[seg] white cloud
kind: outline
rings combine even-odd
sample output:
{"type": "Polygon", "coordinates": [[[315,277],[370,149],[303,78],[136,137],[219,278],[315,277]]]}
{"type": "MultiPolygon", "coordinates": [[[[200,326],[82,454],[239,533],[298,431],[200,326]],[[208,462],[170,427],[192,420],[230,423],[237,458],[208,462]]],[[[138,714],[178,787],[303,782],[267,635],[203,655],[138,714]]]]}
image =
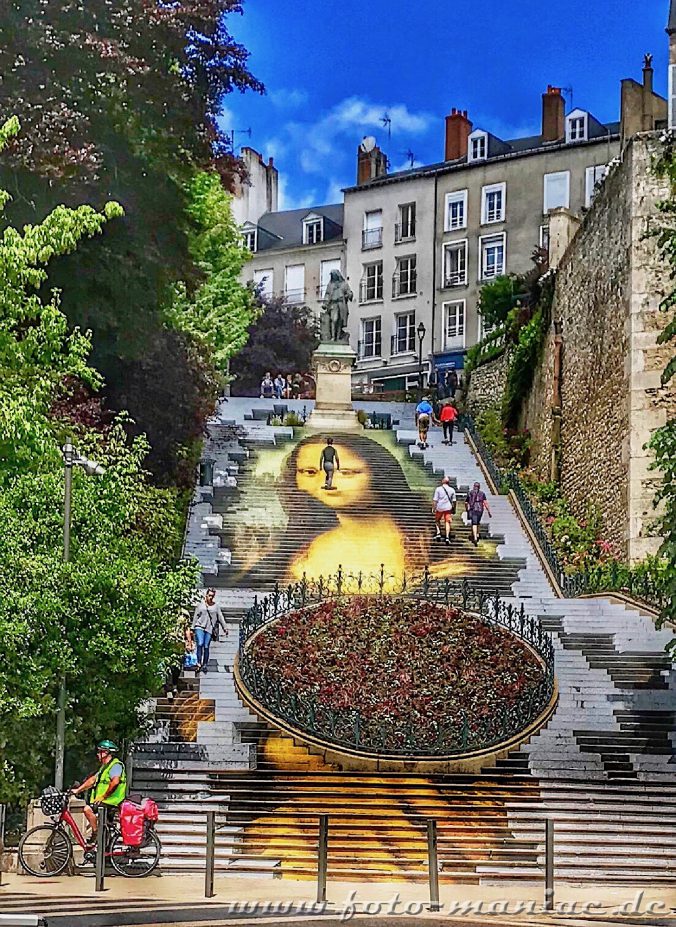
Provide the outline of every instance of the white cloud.
{"type": "Polygon", "coordinates": [[[309,96],[305,90],[295,89],[280,88],[271,92],[267,95],[276,107],[283,109],[294,109],[299,107],[308,102],[309,96]]]}
{"type": "Polygon", "coordinates": [[[342,203],[344,198],[342,191],[350,183],[333,178],[329,182],[324,202],[327,204],[342,203]]]}
{"type": "Polygon", "coordinates": [[[397,173],[402,171],[409,170],[423,166],[424,163],[414,158],[412,164],[410,158],[409,158],[396,165],[390,165],[389,172],[392,173],[397,173]]]}
{"type": "MultiPolygon", "coordinates": [[[[402,136],[420,135],[426,133],[433,123],[434,117],[429,114],[411,112],[404,104],[378,103],[352,96],[336,104],[323,116],[314,122],[291,121],[283,128],[292,148],[297,149],[301,170],[311,174],[326,174],[333,161],[341,161],[347,152],[356,152],[357,145],[364,135],[378,133],[384,136],[383,118],[387,112],[391,120],[390,127],[393,139],[402,136]]],[[[383,147],[387,149],[389,141],[383,141],[383,147]]]]}
{"type": "Polygon", "coordinates": [[[288,190],[288,178],[282,173],[279,174],[279,186],[278,193],[280,210],[285,210],[298,209],[318,204],[317,189],[308,190],[295,196],[290,194],[288,190]]]}
{"type": "Polygon", "coordinates": [[[278,137],[274,137],[265,141],[261,146],[262,151],[265,157],[273,157],[275,161],[279,161],[284,158],[289,152],[289,145],[278,137]]]}

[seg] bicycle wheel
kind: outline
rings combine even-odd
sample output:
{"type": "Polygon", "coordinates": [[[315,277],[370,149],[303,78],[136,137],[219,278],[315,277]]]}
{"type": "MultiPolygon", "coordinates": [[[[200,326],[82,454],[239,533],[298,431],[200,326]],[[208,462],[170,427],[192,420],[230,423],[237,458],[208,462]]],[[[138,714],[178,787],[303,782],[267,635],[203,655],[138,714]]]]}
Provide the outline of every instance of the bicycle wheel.
{"type": "Polygon", "coordinates": [[[36,877],[53,876],[58,876],[65,870],[72,857],[72,844],[66,833],[57,825],[41,825],[33,828],[23,835],[19,844],[18,853],[20,864],[27,873],[36,877]]]}
{"type": "Polygon", "coordinates": [[[141,847],[132,847],[125,845],[120,834],[116,834],[111,844],[110,855],[110,861],[113,868],[117,873],[123,876],[136,878],[150,875],[158,865],[161,854],[161,843],[155,832],[151,831],[141,847]]]}

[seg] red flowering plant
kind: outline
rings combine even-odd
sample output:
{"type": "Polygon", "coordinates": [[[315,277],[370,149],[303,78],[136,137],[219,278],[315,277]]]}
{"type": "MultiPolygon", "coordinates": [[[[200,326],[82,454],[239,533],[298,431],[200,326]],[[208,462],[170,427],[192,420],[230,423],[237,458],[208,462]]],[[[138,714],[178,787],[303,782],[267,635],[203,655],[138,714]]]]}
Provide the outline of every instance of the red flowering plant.
{"type": "Polygon", "coordinates": [[[348,711],[359,716],[361,742],[377,740],[379,730],[414,731],[417,744],[439,743],[442,729],[459,731],[464,727],[466,740],[489,719],[504,718],[543,689],[544,669],[539,659],[517,636],[473,614],[416,599],[349,597],[292,612],[264,628],[252,641],[246,655],[265,677],[267,691],[273,691],[276,703],[289,697],[313,702],[313,717],[348,711]]]}

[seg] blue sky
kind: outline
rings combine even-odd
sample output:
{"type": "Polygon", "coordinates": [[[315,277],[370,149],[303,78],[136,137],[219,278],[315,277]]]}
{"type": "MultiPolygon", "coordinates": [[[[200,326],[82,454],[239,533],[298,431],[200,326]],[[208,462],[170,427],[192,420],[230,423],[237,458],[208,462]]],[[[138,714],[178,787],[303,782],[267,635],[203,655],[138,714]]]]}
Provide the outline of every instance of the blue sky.
{"type": "Polygon", "coordinates": [[[619,119],[619,80],[625,76],[640,79],[643,53],[654,53],[655,90],[666,95],[668,0],[365,0],[245,0],[245,15],[229,19],[232,32],[251,52],[250,70],[267,85],[266,96],[232,94],[227,98],[222,123],[224,130],[252,128],[252,136],[236,135],[236,146],[250,144],[265,156],[273,156],[280,173],[281,209],[341,201],[340,188],[355,182],[357,146],[364,135],[374,134],[389,157],[392,171],[409,166],[407,152],[414,152],[417,164],[443,160],[444,116],[454,107],[467,110],[473,124],[505,138],[540,132],[540,97],[548,83],[572,89],[573,102],[604,122],[619,119]],[[380,121],[386,112],[391,118],[391,139],[380,121]]]}

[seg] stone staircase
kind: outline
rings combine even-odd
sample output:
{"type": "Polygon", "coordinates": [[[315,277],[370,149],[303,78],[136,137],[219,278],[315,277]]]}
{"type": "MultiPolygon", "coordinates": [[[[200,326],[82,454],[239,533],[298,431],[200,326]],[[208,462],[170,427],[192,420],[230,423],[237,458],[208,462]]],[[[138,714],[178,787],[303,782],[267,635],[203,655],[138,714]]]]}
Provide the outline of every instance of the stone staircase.
{"type": "MultiPolygon", "coordinates": [[[[446,471],[461,492],[483,475],[461,435],[453,447],[444,447],[434,430],[429,450],[418,451],[413,429],[377,435],[378,447],[371,454],[361,439],[351,444],[370,468],[381,466],[385,449],[406,478],[385,471],[372,515],[385,517],[394,509],[423,541],[410,561],[416,567],[460,561],[471,582],[491,591],[498,589],[541,619],[553,637],[560,694],[558,707],[547,726],[517,751],[479,775],[373,775],[337,769],[255,718],[238,698],[231,674],[240,615],[275,582],[287,582],[295,554],[336,527],[334,515],[322,507],[305,516],[306,501],[291,480],[282,514],[265,491],[280,476],[299,435],[245,419],[257,401],[228,402],[226,414],[231,423],[216,422],[208,452],[217,459],[216,472],[231,478],[200,493],[207,508],[194,513],[192,538],[202,533],[209,552],[205,583],[216,585],[232,633],[213,647],[209,673],[197,680],[187,675],[174,702],[158,700],[154,741],[136,745],[133,786],[160,798],[165,868],[191,869],[203,867],[206,810],[213,808],[218,814],[217,866],[222,870],[295,878],[315,877],[318,815],[329,814],[329,878],[382,880],[425,879],[425,826],[427,818],[437,819],[442,881],[490,881],[505,878],[542,879],[545,818],[555,821],[556,877],[576,881],[673,882],[676,823],[674,744],[676,681],[664,649],[671,632],[656,630],[652,617],[605,598],[565,600],[555,597],[528,538],[506,496],[489,498],[494,517],[482,527],[483,540],[476,552],[458,521],[452,547],[438,550],[430,542],[429,497],[437,476],[446,471]],[[283,518],[281,534],[274,518],[283,518]]],[[[364,563],[374,560],[366,533],[358,545],[364,563]]],[[[393,417],[405,422],[411,410],[392,408],[393,417]]]]}

